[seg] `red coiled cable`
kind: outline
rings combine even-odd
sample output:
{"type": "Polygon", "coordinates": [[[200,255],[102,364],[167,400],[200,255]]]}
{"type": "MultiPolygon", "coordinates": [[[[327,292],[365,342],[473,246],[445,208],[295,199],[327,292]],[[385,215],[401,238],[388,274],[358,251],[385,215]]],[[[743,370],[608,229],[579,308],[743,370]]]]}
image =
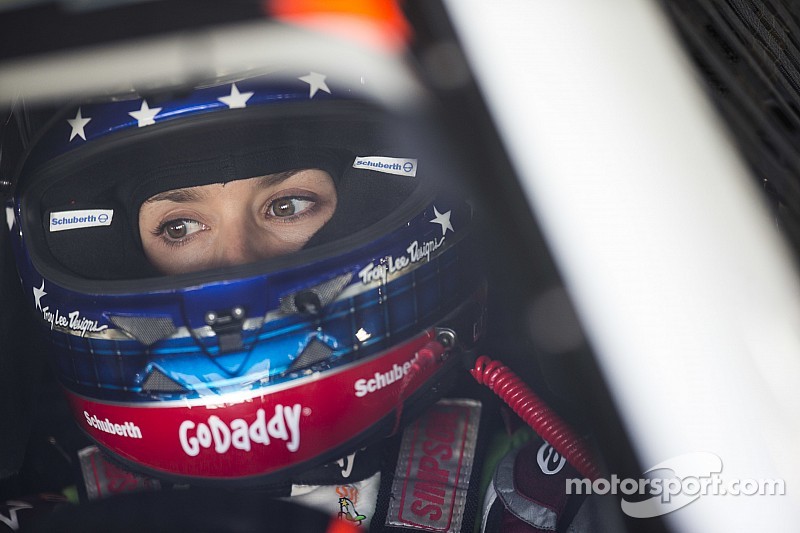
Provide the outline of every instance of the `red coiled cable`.
{"type": "Polygon", "coordinates": [[[479,356],[470,372],[478,382],[488,387],[513,409],[513,411],[584,476],[591,480],[599,479],[600,474],[591,457],[589,449],[584,441],[553,411],[507,366],[486,356],[479,356]]]}
{"type": "MultiPolygon", "coordinates": [[[[531,388],[507,366],[486,356],[479,356],[469,373],[481,384],[485,385],[502,399],[527,424],[571,464],[581,475],[593,481],[600,477],[600,473],[584,440],[573,431],[531,388]]],[[[395,433],[399,428],[403,409],[403,400],[407,387],[415,375],[427,366],[441,362],[442,356],[447,349],[441,342],[435,340],[428,343],[418,351],[410,369],[400,386],[398,407],[395,413],[395,424],[391,434],[395,433]]]]}

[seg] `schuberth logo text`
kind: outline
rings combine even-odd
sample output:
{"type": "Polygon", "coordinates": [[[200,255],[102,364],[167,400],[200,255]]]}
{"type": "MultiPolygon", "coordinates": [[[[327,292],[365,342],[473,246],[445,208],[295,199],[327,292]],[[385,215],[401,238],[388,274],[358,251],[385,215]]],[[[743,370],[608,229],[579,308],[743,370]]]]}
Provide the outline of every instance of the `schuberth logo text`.
{"type": "Polygon", "coordinates": [[[113,210],[109,209],[90,209],[88,210],[77,210],[54,212],[50,213],[50,222],[49,231],[53,232],[92,227],[107,226],[111,225],[113,217],[113,210]]]}
{"type": "Polygon", "coordinates": [[[353,168],[358,168],[398,175],[402,175],[416,177],[417,159],[398,158],[382,156],[366,156],[364,157],[356,157],[353,164],[353,168]]]}
{"type": "Polygon", "coordinates": [[[142,435],[141,429],[135,423],[128,421],[121,423],[117,423],[111,422],[108,418],[102,419],[83,410],[86,421],[89,426],[106,433],[130,438],[141,439],[142,435]]]}
{"type": "Polygon", "coordinates": [[[372,378],[360,378],[354,383],[355,396],[360,398],[390,385],[396,382],[400,382],[410,371],[413,364],[416,359],[416,355],[410,360],[400,365],[395,362],[390,370],[386,372],[376,372],[372,378]]]}

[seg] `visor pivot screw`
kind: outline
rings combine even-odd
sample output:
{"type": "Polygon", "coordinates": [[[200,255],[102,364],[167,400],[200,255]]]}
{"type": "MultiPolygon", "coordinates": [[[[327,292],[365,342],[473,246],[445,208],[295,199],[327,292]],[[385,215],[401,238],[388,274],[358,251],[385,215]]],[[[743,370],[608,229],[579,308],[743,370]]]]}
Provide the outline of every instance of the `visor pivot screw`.
{"type": "Polygon", "coordinates": [[[319,296],[314,292],[310,290],[302,291],[296,294],[294,298],[295,307],[301,312],[308,314],[316,315],[320,313],[322,305],[319,296]]]}
{"type": "Polygon", "coordinates": [[[207,325],[214,325],[217,320],[217,315],[214,311],[210,311],[205,314],[205,321],[207,325]]]}
{"type": "Polygon", "coordinates": [[[456,343],[456,335],[454,331],[450,329],[446,328],[437,328],[436,333],[436,338],[439,343],[441,343],[444,348],[448,350],[454,347],[456,343]]]}
{"type": "Polygon", "coordinates": [[[244,308],[239,306],[235,307],[231,310],[231,315],[234,319],[239,320],[240,320],[244,317],[245,313],[244,308]]]}

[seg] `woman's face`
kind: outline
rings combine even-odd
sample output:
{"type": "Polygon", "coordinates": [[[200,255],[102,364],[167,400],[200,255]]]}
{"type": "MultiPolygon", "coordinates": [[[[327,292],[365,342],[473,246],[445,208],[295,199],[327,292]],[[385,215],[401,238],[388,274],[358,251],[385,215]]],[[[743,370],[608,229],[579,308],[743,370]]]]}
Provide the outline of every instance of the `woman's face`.
{"type": "Polygon", "coordinates": [[[150,262],[164,274],[185,273],[223,266],[239,265],[298,251],[331,217],[336,209],[337,197],[332,178],[327,172],[316,169],[304,169],[223,183],[171,190],[151,197],[142,204],[139,214],[139,230],[145,253],[150,262]]]}

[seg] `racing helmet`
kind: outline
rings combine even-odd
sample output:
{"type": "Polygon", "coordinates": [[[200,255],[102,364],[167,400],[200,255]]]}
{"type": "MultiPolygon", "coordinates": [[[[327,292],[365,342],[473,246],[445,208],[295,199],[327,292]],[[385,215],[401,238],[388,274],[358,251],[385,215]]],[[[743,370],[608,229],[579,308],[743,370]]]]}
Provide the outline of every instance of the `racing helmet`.
{"type": "Polygon", "coordinates": [[[79,427],[109,455],[130,468],[160,478],[190,483],[261,483],[330,462],[396,431],[400,424],[439,396],[460,362],[446,352],[437,355],[433,364],[420,364],[419,354],[436,339],[467,347],[479,339],[484,323],[485,286],[475,258],[471,207],[443,177],[459,173],[444,144],[431,140],[425,119],[389,109],[364,96],[364,80],[307,71],[282,71],[216,79],[187,89],[142,94],[130,92],[64,106],[29,145],[15,173],[15,192],[5,209],[26,301],[48,342],[51,361],[79,427]],[[138,212],[152,196],[189,187],[232,182],[299,169],[319,169],[331,176],[338,200],[332,216],[299,250],[281,256],[190,272],[163,274],[144,253],[138,212]]]}

